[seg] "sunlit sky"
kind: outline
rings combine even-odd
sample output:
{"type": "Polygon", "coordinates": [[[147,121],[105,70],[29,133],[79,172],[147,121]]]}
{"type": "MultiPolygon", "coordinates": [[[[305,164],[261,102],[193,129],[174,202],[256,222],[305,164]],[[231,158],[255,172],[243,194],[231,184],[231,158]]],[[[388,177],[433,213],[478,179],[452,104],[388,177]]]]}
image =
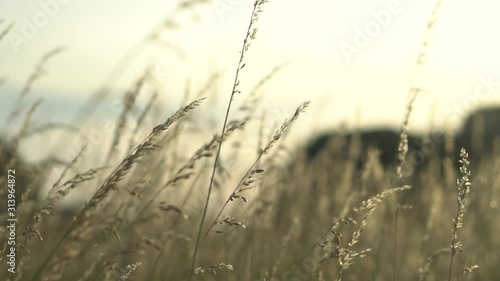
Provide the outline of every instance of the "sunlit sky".
{"type": "MultiPolygon", "coordinates": [[[[427,91],[417,99],[412,125],[416,128],[423,128],[433,116],[439,126],[445,113],[454,108],[470,107],[471,101],[482,80],[493,81],[487,96],[499,99],[500,90],[500,41],[498,37],[500,2],[483,0],[473,1],[443,1],[426,50],[427,55],[422,66],[417,69],[415,62],[424,38],[424,34],[436,1],[351,0],[347,1],[323,0],[272,0],[265,6],[258,23],[259,32],[247,55],[247,65],[241,75],[243,88],[249,88],[269,71],[279,64],[288,63],[287,67],[273,78],[266,87],[265,106],[272,112],[291,112],[301,101],[311,100],[311,107],[301,126],[316,129],[335,126],[344,121],[352,124],[356,122],[364,126],[376,124],[388,124],[396,126],[402,121],[410,86],[423,87],[427,91]],[[390,7],[398,7],[377,34],[368,37],[368,42],[347,60],[340,46],[354,45],[357,29],[364,30],[373,23],[375,14],[390,7]],[[434,115],[430,114],[434,107],[438,112],[434,115]]],[[[154,26],[163,20],[173,9],[175,1],[88,0],[84,1],[73,0],[63,5],[58,5],[58,9],[27,43],[14,47],[12,34],[22,35],[28,18],[32,23],[34,15],[44,11],[40,3],[59,3],[55,0],[38,1],[19,0],[0,2],[1,31],[12,21],[16,24],[11,33],[0,42],[0,78],[6,78],[6,84],[0,87],[1,99],[5,101],[17,94],[41,56],[56,46],[68,46],[67,51],[54,58],[46,66],[48,73],[34,85],[33,95],[41,95],[48,99],[47,108],[63,110],[65,106],[57,100],[75,99],[80,102],[96,90],[114,65],[154,26]]],[[[153,65],[164,77],[161,86],[168,97],[179,100],[187,79],[200,87],[215,70],[223,73],[219,98],[230,94],[231,84],[251,11],[253,1],[216,0],[211,4],[201,5],[194,10],[200,20],[194,21],[187,16],[175,17],[180,28],[163,33],[166,40],[181,47],[186,56],[183,60],[173,52],[152,46],[138,60],[117,86],[125,89],[140,74],[146,65],[153,65]],[[224,12],[216,7],[228,7],[224,12]]],[[[0,110],[8,110],[4,102],[0,110]]]]}

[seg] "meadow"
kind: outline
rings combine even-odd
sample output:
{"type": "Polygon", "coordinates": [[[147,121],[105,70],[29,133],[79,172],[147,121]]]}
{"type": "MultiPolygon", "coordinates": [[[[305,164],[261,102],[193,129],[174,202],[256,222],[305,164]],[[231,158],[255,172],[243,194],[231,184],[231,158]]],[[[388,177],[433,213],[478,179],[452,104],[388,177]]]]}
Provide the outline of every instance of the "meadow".
{"type": "MultiPolygon", "coordinates": [[[[53,130],[74,131],[73,124],[49,124],[32,126],[41,101],[27,104],[25,99],[40,78],[46,63],[63,51],[57,48],[44,55],[27,80],[5,122],[17,120],[19,125],[0,142],[0,219],[0,276],[2,280],[233,280],[292,281],[305,280],[500,280],[500,206],[500,146],[479,156],[472,151],[451,148],[448,154],[431,154],[425,164],[405,173],[412,150],[408,145],[414,102],[420,90],[409,86],[409,101],[402,117],[395,165],[382,165],[377,149],[364,150],[359,138],[338,136],[318,157],[310,160],[304,147],[287,145],[287,137],[303,114],[308,114],[309,101],[305,100],[278,124],[268,124],[262,109],[260,87],[273,79],[280,66],[265,75],[249,92],[241,90],[241,70],[252,62],[246,56],[257,36],[258,20],[265,15],[266,0],[256,0],[241,47],[240,59],[235,62],[233,87],[225,90],[223,119],[215,132],[205,126],[203,111],[210,99],[210,82],[198,89],[175,94],[182,97],[183,105],[167,115],[155,89],[151,71],[147,68],[120,97],[119,116],[113,123],[100,122],[86,123],[91,117],[91,109],[101,102],[108,93],[100,92],[91,97],[76,120],[84,123],[77,130],[83,136],[70,143],[61,138],[50,138],[45,147],[66,152],[63,158],[50,155],[37,163],[26,161],[20,148],[25,141],[53,130]]],[[[453,137],[444,134],[440,141],[453,148],[453,137]]],[[[5,24],[0,26],[0,42],[10,30],[5,24]]],[[[428,136],[427,142],[438,141],[428,136]]]]}

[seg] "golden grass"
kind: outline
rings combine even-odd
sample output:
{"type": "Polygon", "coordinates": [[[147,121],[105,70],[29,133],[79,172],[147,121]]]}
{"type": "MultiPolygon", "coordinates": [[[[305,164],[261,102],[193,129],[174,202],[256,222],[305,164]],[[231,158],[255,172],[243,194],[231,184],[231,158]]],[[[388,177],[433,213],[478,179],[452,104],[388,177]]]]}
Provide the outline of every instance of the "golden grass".
{"type": "MultiPolygon", "coordinates": [[[[411,113],[415,95],[411,97],[402,126],[397,167],[382,167],[375,149],[364,150],[358,134],[350,140],[340,136],[318,157],[308,162],[301,148],[287,146],[285,134],[309,105],[306,101],[269,136],[264,135],[265,115],[259,116],[262,101],[259,91],[263,84],[270,82],[283,65],[276,67],[263,77],[248,94],[240,91],[240,72],[247,63],[248,50],[257,33],[257,23],[266,1],[256,1],[243,44],[227,106],[221,131],[211,136],[204,134],[204,116],[196,116],[195,112],[202,104],[201,94],[207,94],[219,74],[214,74],[192,102],[184,105],[166,119],[156,114],[166,110],[156,105],[158,94],[154,92],[143,107],[136,100],[148,74],[144,74],[123,97],[124,108],[109,136],[110,145],[102,143],[87,154],[85,145],[60,170],[54,182],[46,182],[45,174],[61,164],[52,162],[39,172],[19,175],[17,192],[18,210],[16,275],[7,272],[6,254],[9,250],[6,224],[0,225],[0,275],[3,280],[259,280],[271,281],[304,280],[499,280],[500,220],[500,153],[498,149],[470,164],[466,150],[460,154],[462,167],[459,176],[454,170],[449,155],[432,154],[430,161],[410,177],[404,179],[402,171],[409,149],[407,141],[411,113]],[[75,205],[66,210],[61,204],[76,188],[88,191],[84,206],[75,205]],[[249,135],[258,135],[258,148],[250,158],[246,146],[229,150],[230,141],[243,142],[249,135]],[[46,196],[28,197],[30,188],[39,191],[45,186],[51,190],[46,196]],[[239,103],[243,118],[230,120],[231,109],[239,103]],[[140,110],[133,126],[126,126],[134,109],[140,110]],[[398,182],[387,182],[396,169],[398,182]],[[94,155],[106,155],[104,159],[92,161],[94,155]],[[360,159],[367,159],[361,168],[356,165],[360,159]],[[259,127],[258,132],[247,132],[252,126],[259,127]],[[90,169],[83,164],[86,159],[93,165],[90,169]],[[165,120],[151,126],[151,120],[165,120]],[[190,144],[197,144],[192,152],[190,144]]],[[[6,197],[7,169],[27,170],[31,164],[25,162],[18,148],[25,139],[39,101],[26,110],[20,105],[35,84],[44,65],[63,49],[54,49],[43,57],[27,81],[13,110],[12,119],[23,113],[27,116],[16,135],[0,144],[0,196],[6,197]]],[[[177,9],[185,10],[199,1],[188,1],[177,9]]],[[[0,35],[0,39],[12,28],[7,27],[0,35]]],[[[0,215],[4,219],[6,208],[1,208],[0,215]]],[[[186,101],[191,94],[186,90],[186,101]]]]}

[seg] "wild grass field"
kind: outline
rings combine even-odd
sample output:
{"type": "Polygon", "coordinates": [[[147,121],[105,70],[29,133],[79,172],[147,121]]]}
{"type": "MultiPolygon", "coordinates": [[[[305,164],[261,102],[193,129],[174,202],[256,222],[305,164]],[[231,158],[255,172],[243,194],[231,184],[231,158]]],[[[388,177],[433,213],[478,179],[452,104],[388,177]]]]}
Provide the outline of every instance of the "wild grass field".
{"type": "MultiPolygon", "coordinates": [[[[235,62],[233,87],[224,90],[225,111],[220,113],[224,118],[215,133],[206,128],[202,112],[211,98],[205,84],[200,90],[174,94],[184,97],[183,105],[175,111],[166,112],[150,82],[152,73],[145,71],[122,96],[119,117],[112,123],[86,123],[77,129],[88,136],[71,143],[59,138],[49,138],[44,145],[47,150],[66,151],[66,158],[50,156],[35,163],[26,160],[21,149],[23,143],[50,130],[73,130],[73,124],[33,124],[41,102],[26,103],[25,98],[36,84],[46,63],[62,50],[56,49],[44,55],[29,77],[5,121],[17,120],[20,125],[10,133],[4,132],[0,145],[0,250],[0,280],[235,280],[292,281],[305,280],[500,280],[500,206],[500,147],[498,143],[486,152],[456,147],[455,139],[445,131],[438,140],[429,134],[422,134],[422,147],[408,145],[414,100],[418,98],[418,90],[409,85],[409,104],[400,104],[408,111],[402,120],[393,164],[381,163],[377,149],[365,147],[358,132],[339,134],[313,158],[308,157],[306,147],[288,145],[286,140],[297,119],[308,112],[309,100],[299,105],[279,124],[269,124],[262,113],[259,87],[271,79],[279,68],[262,77],[251,92],[242,92],[240,70],[253,62],[245,56],[257,37],[259,18],[265,15],[266,0],[256,0],[241,47],[240,60],[235,62]],[[423,144],[441,148],[427,153],[425,162],[414,163],[409,156],[416,151],[424,151],[423,144]],[[9,217],[17,219],[13,230],[9,217]],[[250,139],[257,141],[248,148],[250,139]]],[[[99,103],[107,93],[101,91],[85,104],[78,120],[90,119],[89,108],[99,103]]],[[[0,41],[9,31],[7,25],[0,25],[0,41]]],[[[478,128],[475,132],[480,139],[485,134],[478,128]]]]}

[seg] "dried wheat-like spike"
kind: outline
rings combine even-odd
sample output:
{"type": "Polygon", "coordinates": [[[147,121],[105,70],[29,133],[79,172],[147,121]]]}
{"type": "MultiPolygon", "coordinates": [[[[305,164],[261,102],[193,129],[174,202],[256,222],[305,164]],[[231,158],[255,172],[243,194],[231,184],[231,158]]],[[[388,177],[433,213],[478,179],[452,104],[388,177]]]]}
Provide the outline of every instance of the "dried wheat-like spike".
{"type": "Polygon", "coordinates": [[[442,4],[442,0],[438,0],[435,5],[432,12],[431,16],[427,24],[427,27],[424,34],[424,39],[420,47],[420,50],[417,59],[417,65],[423,65],[428,52],[432,32],[438,19],[438,14],[442,4]]]}
{"type": "MultiPolygon", "coordinates": [[[[199,99],[185,106],[170,116],[167,120],[153,128],[149,136],[130,153],[115,170],[111,173],[74,221],[72,225],[63,237],[52,253],[45,260],[41,268],[48,266],[51,275],[54,269],[63,264],[65,260],[74,258],[79,252],[80,245],[83,240],[88,239],[96,232],[94,221],[97,217],[92,212],[98,204],[108,197],[111,191],[118,189],[118,184],[141,158],[157,148],[157,143],[162,133],[166,130],[174,123],[183,117],[190,111],[199,106],[204,99],[199,99]]],[[[39,269],[37,275],[43,273],[39,269]]]]}
{"type": "Polygon", "coordinates": [[[46,64],[54,57],[67,50],[67,47],[61,46],[62,47],[57,47],[44,54],[36,65],[34,70],[28,78],[19,94],[18,99],[18,103],[21,102],[30,91],[35,82],[40,78],[48,72],[45,69],[46,64]]]}
{"type": "Polygon", "coordinates": [[[217,224],[224,225],[240,227],[244,229],[246,229],[246,226],[242,223],[238,221],[236,221],[234,217],[230,216],[224,216],[224,218],[220,220],[217,221],[217,224]]]}
{"type": "MultiPolygon", "coordinates": [[[[20,142],[24,137],[28,128],[29,130],[32,115],[41,103],[43,99],[37,99],[30,108],[27,113],[23,123],[19,131],[12,141],[12,147],[9,147],[9,150],[12,152],[13,156],[9,158],[8,163],[5,163],[5,167],[13,167],[18,159],[17,155],[20,142]]],[[[6,152],[6,148],[10,143],[5,142],[0,145],[0,158],[2,158],[2,154],[6,152]]],[[[6,178],[4,177],[0,177],[0,185],[3,185],[6,178]]]]}
{"type": "Polygon", "coordinates": [[[109,192],[118,188],[118,184],[123,178],[141,158],[157,148],[157,144],[156,144],[161,133],[169,128],[175,122],[186,115],[190,111],[200,105],[204,98],[197,100],[182,108],[172,115],[164,122],[161,124],[156,126],[147,138],[133,150],[111,174],[105,181],[100,188],[89,202],[87,208],[95,206],[105,198],[106,198],[109,192]]]}
{"type": "Polygon", "coordinates": [[[26,116],[22,125],[17,135],[14,139],[14,146],[12,149],[16,152],[20,142],[23,138],[24,138],[30,126],[31,119],[33,114],[40,105],[42,103],[42,99],[37,99],[32,105],[28,111],[27,110],[26,116]]]}
{"type": "Polygon", "coordinates": [[[273,137],[271,141],[263,148],[261,150],[261,154],[267,154],[269,151],[276,143],[282,136],[286,129],[298,118],[300,114],[304,112],[311,102],[307,101],[306,101],[297,108],[295,112],[289,120],[287,119],[280,127],[276,132],[273,137]]]}
{"type": "Polygon", "coordinates": [[[222,263],[219,264],[210,266],[210,267],[205,268],[199,267],[195,269],[194,270],[193,274],[196,275],[203,275],[208,272],[214,274],[212,275],[216,275],[217,274],[216,270],[225,269],[232,271],[234,271],[234,267],[230,264],[222,263]]]}
{"type": "Polygon", "coordinates": [[[119,281],[126,281],[130,276],[141,264],[141,262],[137,262],[133,264],[131,264],[126,266],[124,270],[122,270],[122,274],[120,276],[119,281]]]}
{"type": "Polygon", "coordinates": [[[411,186],[407,185],[405,185],[401,187],[397,187],[386,190],[362,202],[353,208],[353,212],[358,212],[368,210],[374,207],[379,203],[382,202],[382,199],[390,195],[395,193],[400,192],[411,189],[411,186]]]}
{"type": "Polygon", "coordinates": [[[477,265],[469,266],[471,267],[466,267],[462,269],[462,274],[469,274],[471,273],[476,269],[480,267],[476,264],[477,265]]]}
{"type": "Polygon", "coordinates": [[[458,191],[457,208],[457,212],[456,216],[453,220],[453,226],[452,245],[451,249],[453,254],[455,254],[457,249],[462,250],[460,245],[461,245],[458,241],[458,229],[462,227],[463,225],[462,221],[466,211],[465,206],[465,202],[466,196],[470,191],[470,187],[473,185],[470,181],[471,171],[469,170],[470,162],[468,159],[468,153],[462,148],[460,155],[462,159],[458,161],[463,165],[459,168],[462,176],[460,179],[457,179],[458,191]]]}
{"type": "Polygon", "coordinates": [[[147,70],[136,82],[133,88],[126,93],[123,98],[123,109],[118,120],[118,123],[115,129],[109,152],[106,159],[106,166],[110,162],[117,149],[127,121],[127,117],[132,110],[136,102],[137,97],[141,91],[146,81],[149,76],[147,70]]]}
{"type": "Polygon", "coordinates": [[[366,249],[362,251],[358,252],[343,247],[341,241],[341,236],[337,229],[343,224],[354,224],[359,226],[353,234],[350,242],[348,245],[349,247],[357,243],[362,232],[366,226],[366,222],[368,218],[373,212],[376,206],[386,197],[392,194],[404,191],[410,189],[410,186],[403,186],[389,189],[377,194],[353,207],[350,211],[355,214],[360,212],[364,212],[363,219],[358,224],[353,217],[344,216],[337,220],[321,237],[310,249],[302,261],[318,246],[326,249],[327,254],[326,254],[321,258],[320,263],[322,263],[331,258],[338,258],[339,260],[340,269],[336,280],[341,280],[343,272],[349,267],[355,259],[366,256],[366,254],[372,249],[366,249]]]}
{"type": "Polygon", "coordinates": [[[369,248],[358,252],[347,249],[341,249],[340,253],[339,254],[339,261],[340,269],[337,275],[336,281],[341,281],[342,279],[343,272],[347,270],[354,262],[356,260],[367,256],[367,253],[371,251],[369,248]]]}
{"type": "Polygon", "coordinates": [[[451,279],[453,263],[453,260],[457,250],[462,251],[462,244],[459,240],[458,234],[458,230],[463,226],[463,220],[466,210],[466,198],[467,194],[469,194],[472,184],[470,181],[471,172],[470,169],[470,163],[468,154],[464,148],[461,148],[460,155],[461,159],[459,161],[461,164],[460,170],[461,176],[457,181],[458,189],[457,208],[457,212],[455,217],[453,221],[451,247],[451,253],[449,270],[448,279],[450,281],[451,279]]]}
{"type": "Polygon", "coordinates": [[[188,1],[180,1],[164,19],[164,20],[147,32],[143,38],[137,42],[136,47],[131,49],[121,58],[119,63],[112,69],[111,69],[109,74],[100,86],[97,91],[93,93],[82,108],[78,111],[76,119],[80,122],[83,122],[88,119],[98,106],[112,91],[115,87],[117,83],[121,78],[130,68],[137,57],[141,56],[148,48],[152,44],[156,45],[161,48],[167,49],[172,51],[180,57],[185,59],[185,55],[182,49],[173,42],[165,42],[162,38],[161,34],[166,31],[180,27],[176,22],[179,16],[189,11],[191,8],[207,2],[204,0],[190,0],[188,1]]]}
{"type": "MultiPolygon", "coordinates": [[[[217,147],[218,143],[222,142],[231,135],[234,131],[243,129],[246,123],[246,122],[235,121],[229,124],[223,136],[221,137],[216,134],[208,143],[202,145],[188,161],[176,172],[172,178],[163,185],[160,189],[160,191],[168,186],[176,183],[180,180],[189,178],[193,173],[187,171],[195,168],[195,164],[200,160],[204,158],[212,157],[214,155],[213,152],[217,147]]],[[[156,196],[159,194],[155,194],[155,198],[156,196]]]]}
{"type": "Polygon", "coordinates": [[[136,125],[133,132],[132,133],[129,142],[129,146],[127,151],[131,151],[133,149],[134,141],[134,140],[140,129],[147,115],[151,110],[158,96],[158,92],[154,92],[149,99],[149,100],[144,109],[141,113],[139,117],[137,118],[136,125]]]}
{"type": "Polygon", "coordinates": [[[234,200],[239,198],[246,202],[249,201],[244,197],[238,194],[246,189],[240,190],[241,186],[245,187],[244,183],[247,183],[246,187],[250,185],[252,180],[251,177],[255,174],[261,174],[264,170],[255,167],[260,160],[274,145],[280,138],[286,130],[300,115],[309,106],[309,101],[306,101],[297,108],[295,112],[290,119],[285,120],[281,126],[276,132],[274,136],[271,140],[260,152],[256,159],[236,186],[232,193],[231,193],[218,213],[218,214],[210,226],[205,233],[205,238],[212,228],[217,222],[228,203],[234,200]]]}
{"type": "Polygon", "coordinates": [[[204,144],[187,160],[185,164],[178,169],[173,176],[154,193],[149,200],[144,206],[139,213],[144,212],[154,201],[160,194],[164,190],[169,186],[172,186],[183,180],[189,179],[194,173],[190,171],[195,169],[197,163],[202,159],[208,158],[214,156],[213,152],[218,146],[218,144],[222,142],[237,130],[243,129],[246,123],[244,122],[235,121],[230,124],[222,137],[216,134],[212,138],[209,142],[204,144]]]}

